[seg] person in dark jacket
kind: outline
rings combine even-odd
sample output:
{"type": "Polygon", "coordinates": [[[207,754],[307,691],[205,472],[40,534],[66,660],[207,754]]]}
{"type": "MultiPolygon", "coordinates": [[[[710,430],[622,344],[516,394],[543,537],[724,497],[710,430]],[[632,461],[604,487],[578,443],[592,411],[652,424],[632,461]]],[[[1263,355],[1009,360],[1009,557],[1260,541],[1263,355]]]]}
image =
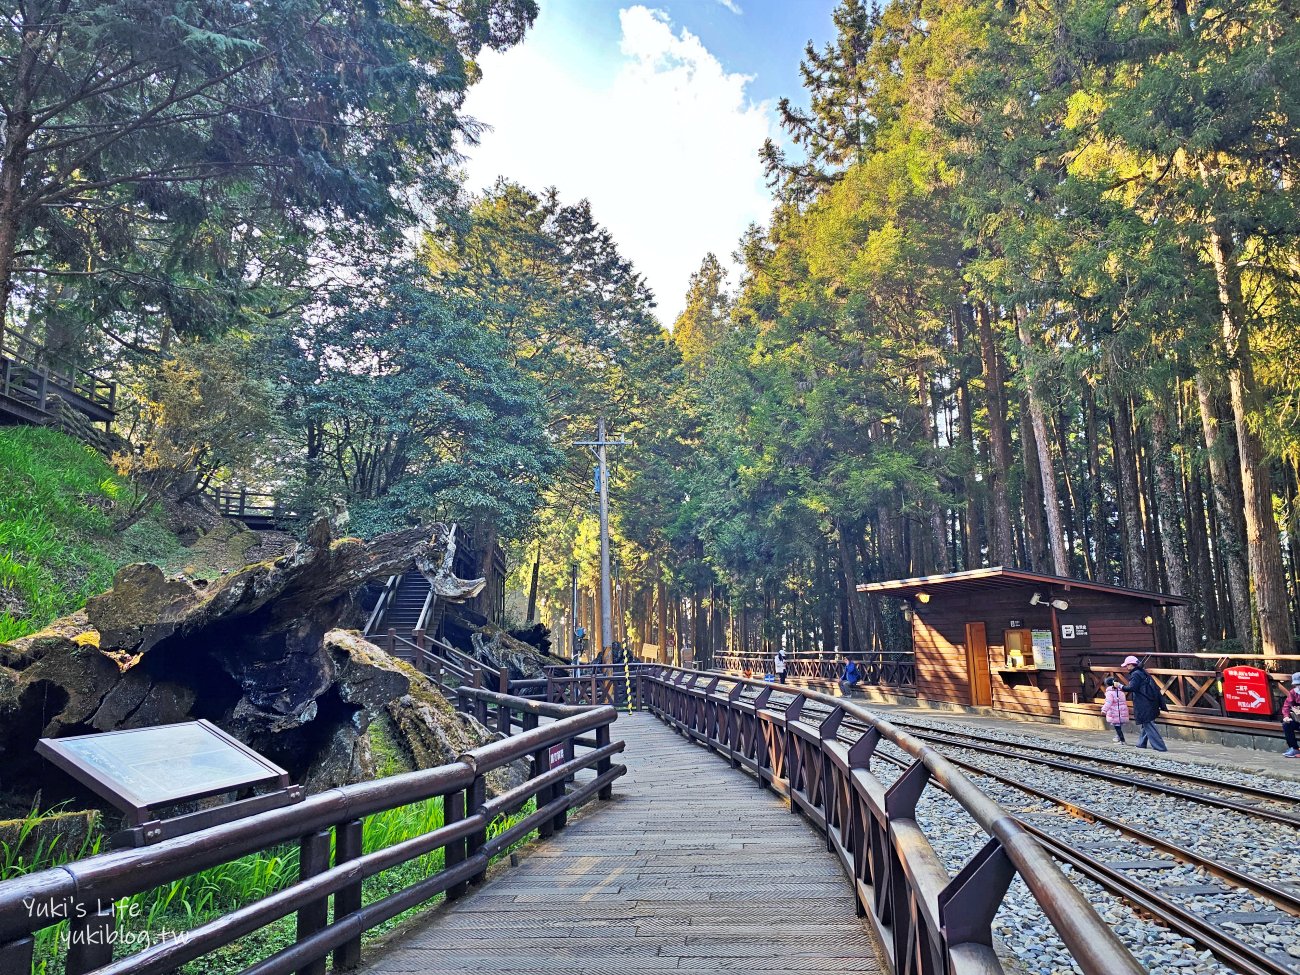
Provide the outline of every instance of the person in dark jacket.
{"type": "Polygon", "coordinates": [[[1139,726],[1140,732],[1136,747],[1145,748],[1149,742],[1154,751],[1164,752],[1168,750],[1155,724],[1164,706],[1162,693],[1155,681],[1144,669],[1136,656],[1127,656],[1121,665],[1128,676],[1128,683],[1122,686],[1123,690],[1130,695],[1135,723],[1139,726]]]}

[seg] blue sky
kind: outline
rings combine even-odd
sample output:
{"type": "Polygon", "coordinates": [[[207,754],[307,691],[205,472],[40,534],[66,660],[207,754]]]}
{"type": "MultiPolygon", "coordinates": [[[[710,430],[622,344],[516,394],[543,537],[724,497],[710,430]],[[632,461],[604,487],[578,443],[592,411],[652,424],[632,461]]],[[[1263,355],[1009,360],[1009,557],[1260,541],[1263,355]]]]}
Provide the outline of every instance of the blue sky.
{"type": "Polygon", "coordinates": [[[557,0],[541,0],[539,20],[521,45],[501,54],[489,52],[482,57],[483,79],[471,92],[466,111],[490,127],[479,146],[466,148],[468,185],[481,189],[502,174],[536,190],[555,184],[565,201],[590,198],[597,219],[611,228],[623,252],[647,278],[658,299],[660,320],[669,326],[680,310],[689,276],[708,250],[727,260],[748,223],[764,221],[771,206],[756,153],[766,135],[779,138],[775,104],[782,95],[804,101],[797,67],[808,39],[821,46],[832,36],[831,12],[836,0],[557,0]]]}

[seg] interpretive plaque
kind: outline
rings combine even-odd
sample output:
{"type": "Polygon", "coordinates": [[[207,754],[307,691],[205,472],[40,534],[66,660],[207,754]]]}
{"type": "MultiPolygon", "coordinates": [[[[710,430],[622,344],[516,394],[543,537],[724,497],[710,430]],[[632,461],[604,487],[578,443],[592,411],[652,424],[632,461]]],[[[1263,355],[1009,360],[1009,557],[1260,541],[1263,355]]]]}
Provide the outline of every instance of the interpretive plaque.
{"type": "Polygon", "coordinates": [[[35,751],[122,810],[137,835],[133,842],[144,843],[222,822],[268,808],[300,800],[301,788],[291,784],[287,772],[206,720],[56,739],[40,739],[35,751]],[[275,787],[275,793],[244,799],[163,822],[156,819],[159,809],[259,787],[275,787]]]}

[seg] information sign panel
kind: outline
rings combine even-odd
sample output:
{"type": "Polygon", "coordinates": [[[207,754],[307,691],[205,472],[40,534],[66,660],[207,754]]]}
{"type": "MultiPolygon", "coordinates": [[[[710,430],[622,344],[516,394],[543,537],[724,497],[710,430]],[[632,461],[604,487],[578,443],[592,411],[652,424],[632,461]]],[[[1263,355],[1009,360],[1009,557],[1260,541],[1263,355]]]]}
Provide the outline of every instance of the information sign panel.
{"type": "Polygon", "coordinates": [[[56,739],[40,739],[37,752],[132,816],[137,824],[154,809],[267,783],[288,786],[288,773],[209,722],[199,721],[56,739]]]}
{"type": "Polygon", "coordinates": [[[1055,670],[1056,666],[1054,642],[1051,629],[1044,630],[1034,629],[1032,635],[1033,654],[1035,667],[1040,670],[1055,670]]]}
{"type": "Polygon", "coordinates": [[[1266,716],[1272,715],[1273,707],[1268,674],[1264,670],[1249,666],[1237,666],[1223,669],[1223,697],[1225,712],[1266,716]]]}
{"type": "Polygon", "coordinates": [[[553,769],[565,763],[565,748],[562,742],[550,746],[549,753],[549,767],[553,769]]]}

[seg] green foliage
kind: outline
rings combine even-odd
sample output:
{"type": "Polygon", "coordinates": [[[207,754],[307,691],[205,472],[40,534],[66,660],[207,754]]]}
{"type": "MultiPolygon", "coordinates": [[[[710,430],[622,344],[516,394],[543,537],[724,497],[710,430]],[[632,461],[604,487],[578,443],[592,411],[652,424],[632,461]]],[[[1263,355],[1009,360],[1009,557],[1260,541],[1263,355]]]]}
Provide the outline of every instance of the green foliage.
{"type": "Polygon", "coordinates": [[[114,531],[112,510],[130,492],[100,455],[64,434],[40,428],[0,427],[0,642],[38,629],[53,619],[81,607],[87,597],[107,589],[118,566],[133,561],[165,562],[180,550],[179,541],[152,517],[121,533],[114,531]]]}

